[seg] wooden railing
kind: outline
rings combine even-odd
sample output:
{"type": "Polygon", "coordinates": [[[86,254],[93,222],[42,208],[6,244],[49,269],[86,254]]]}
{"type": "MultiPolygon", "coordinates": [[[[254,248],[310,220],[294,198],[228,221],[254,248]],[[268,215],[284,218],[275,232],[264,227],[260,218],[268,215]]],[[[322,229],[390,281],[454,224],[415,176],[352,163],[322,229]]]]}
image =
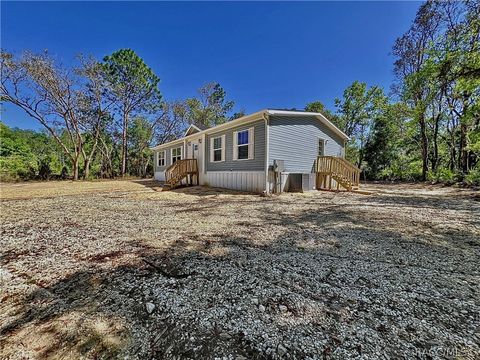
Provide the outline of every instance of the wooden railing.
{"type": "Polygon", "coordinates": [[[332,187],[332,180],[335,180],[337,184],[337,189],[339,184],[348,190],[352,190],[353,187],[359,187],[360,181],[360,169],[343,158],[342,157],[326,156],[319,156],[317,159],[316,169],[317,175],[317,187],[323,187],[331,189],[332,187]]]}
{"type": "Polygon", "coordinates": [[[198,165],[196,159],[181,159],[183,160],[178,160],[173,164],[168,167],[165,172],[166,183],[172,187],[176,186],[179,182],[190,175],[196,175],[198,180],[198,165]]]}

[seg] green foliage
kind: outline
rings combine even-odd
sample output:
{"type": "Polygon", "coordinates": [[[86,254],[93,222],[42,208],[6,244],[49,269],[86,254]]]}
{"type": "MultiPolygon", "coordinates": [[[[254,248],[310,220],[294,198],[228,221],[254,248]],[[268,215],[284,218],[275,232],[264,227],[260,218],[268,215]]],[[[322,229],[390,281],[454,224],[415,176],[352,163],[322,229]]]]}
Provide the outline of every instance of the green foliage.
{"type": "Polygon", "coordinates": [[[111,95],[116,102],[126,110],[138,111],[144,109],[150,109],[154,106],[159,104],[161,96],[158,86],[160,79],[132,49],[121,49],[108,56],[104,56],[103,63],[106,79],[110,85],[111,95]]]}
{"type": "Polygon", "coordinates": [[[57,144],[52,138],[43,133],[27,130],[11,129],[0,121],[0,180],[5,181],[10,181],[25,180],[37,178],[46,179],[50,177],[53,171],[60,171],[60,157],[62,153],[57,144]]]}
{"type": "MultiPolygon", "coordinates": [[[[189,98],[185,100],[185,105],[187,112],[186,116],[188,122],[199,124],[209,127],[215,126],[226,122],[230,119],[228,114],[233,108],[235,102],[226,100],[226,93],[219,83],[213,82],[203,85],[198,91],[199,97],[189,98]]],[[[242,114],[236,114],[237,116],[242,114]]]]}
{"type": "Polygon", "coordinates": [[[428,176],[428,180],[435,182],[439,182],[447,184],[452,184],[458,181],[459,181],[459,174],[452,170],[447,168],[440,168],[435,171],[429,172],[428,176]]]}
{"type": "Polygon", "coordinates": [[[151,162],[153,158],[153,152],[148,148],[153,135],[153,131],[151,123],[145,118],[138,117],[134,119],[129,127],[129,149],[130,169],[130,173],[135,175],[144,177],[148,175],[153,176],[151,162]],[[149,174],[147,170],[151,171],[149,174]]]}
{"type": "Polygon", "coordinates": [[[326,106],[320,101],[315,101],[310,103],[309,103],[305,106],[304,110],[310,112],[318,112],[322,114],[330,121],[334,124],[341,129],[343,129],[343,123],[338,115],[335,114],[326,108],[326,106]]]}
{"type": "Polygon", "coordinates": [[[408,122],[409,111],[405,104],[399,103],[383,105],[382,109],[374,119],[370,130],[371,132],[365,147],[365,160],[367,164],[365,170],[369,179],[385,178],[389,174],[395,178],[406,176],[400,170],[405,166],[400,166],[402,158],[406,159],[406,150],[408,146],[405,141],[406,130],[404,125],[408,122]],[[389,167],[396,167],[395,171],[389,171],[389,167]]]}
{"type": "Polygon", "coordinates": [[[466,175],[464,180],[466,184],[471,185],[480,186],[480,164],[477,164],[477,166],[469,171],[470,172],[466,175]]]}

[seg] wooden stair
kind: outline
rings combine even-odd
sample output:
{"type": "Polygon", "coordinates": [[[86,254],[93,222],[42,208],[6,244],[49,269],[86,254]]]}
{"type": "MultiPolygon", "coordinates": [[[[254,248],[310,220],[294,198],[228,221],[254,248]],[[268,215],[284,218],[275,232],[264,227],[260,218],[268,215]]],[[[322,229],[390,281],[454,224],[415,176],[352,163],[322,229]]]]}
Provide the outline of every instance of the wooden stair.
{"type": "Polygon", "coordinates": [[[332,190],[335,185],[337,190],[340,190],[340,186],[348,191],[354,191],[359,189],[360,181],[360,174],[361,170],[357,167],[341,157],[327,156],[319,156],[317,159],[316,169],[317,177],[316,181],[317,183],[317,189],[332,190]]]}
{"type": "Polygon", "coordinates": [[[170,190],[175,188],[181,184],[183,180],[186,180],[187,184],[193,185],[193,178],[195,177],[197,186],[198,185],[199,177],[197,159],[181,159],[183,160],[178,160],[173,164],[168,167],[165,172],[165,176],[166,180],[162,190],[170,190]]]}

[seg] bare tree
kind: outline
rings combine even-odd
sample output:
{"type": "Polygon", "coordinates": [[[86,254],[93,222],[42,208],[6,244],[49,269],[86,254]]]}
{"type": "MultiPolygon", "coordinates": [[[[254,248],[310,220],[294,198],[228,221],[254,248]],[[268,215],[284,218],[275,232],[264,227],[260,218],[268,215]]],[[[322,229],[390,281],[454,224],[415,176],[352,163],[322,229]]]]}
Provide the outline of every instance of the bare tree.
{"type": "Polygon", "coordinates": [[[1,77],[0,96],[1,101],[9,102],[19,107],[45,127],[60,146],[67,157],[71,160],[73,171],[73,179],[77,180],[79,176],[79,162],[82,155],[84,141],[78,111],[78,93],[76,87],[77,82],[74,75],[61,66],[57,65],[51,57],[46,53],[38,55],[26,52],[18,59],[11,54],[2,50],[0,58],[1,64],[1,77]],[[62,136],[62,132],[67,134],[67,141],[62,136]]]}
{"type": "Polygon", "coordinates": [[[81,116],[81,122],[83,131],[90,136],[90,147],[82,146],[82,153],[84,160],[84,176],[86,180],[89,177],[90,165],[96,153],[101,136],[104,135],[106,128],[111,124],[113,120],[109,112],[113,105],[113,101],[109,100],[106,95],[107,87],[103,66],[93,58],[80,56],[79,58],[81,65],[76,71],[80,75],[86,80],[85,86],[79,93],[79,108],[81,116]]]}

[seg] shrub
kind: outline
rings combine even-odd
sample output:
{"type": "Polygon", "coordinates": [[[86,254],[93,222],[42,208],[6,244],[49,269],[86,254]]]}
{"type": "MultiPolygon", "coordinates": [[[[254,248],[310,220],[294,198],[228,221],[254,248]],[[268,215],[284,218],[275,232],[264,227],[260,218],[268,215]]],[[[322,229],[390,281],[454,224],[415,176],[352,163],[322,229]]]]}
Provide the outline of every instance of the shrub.
{"type": "Polygon", "coordinates": [[[428,180],[441,183],[452,184],[453,184],[461,179],[459,179],[459,174],[452,170],[447,168],[440,168],[433,172],[429,172],[428,175],[428,180]]]}
{"type": "Polygon", "coordinates": [[[469,172],[464,179],[466,184],[480,186],[480,164],[477,164],[477,166],[469,171],[469,172]]]}

